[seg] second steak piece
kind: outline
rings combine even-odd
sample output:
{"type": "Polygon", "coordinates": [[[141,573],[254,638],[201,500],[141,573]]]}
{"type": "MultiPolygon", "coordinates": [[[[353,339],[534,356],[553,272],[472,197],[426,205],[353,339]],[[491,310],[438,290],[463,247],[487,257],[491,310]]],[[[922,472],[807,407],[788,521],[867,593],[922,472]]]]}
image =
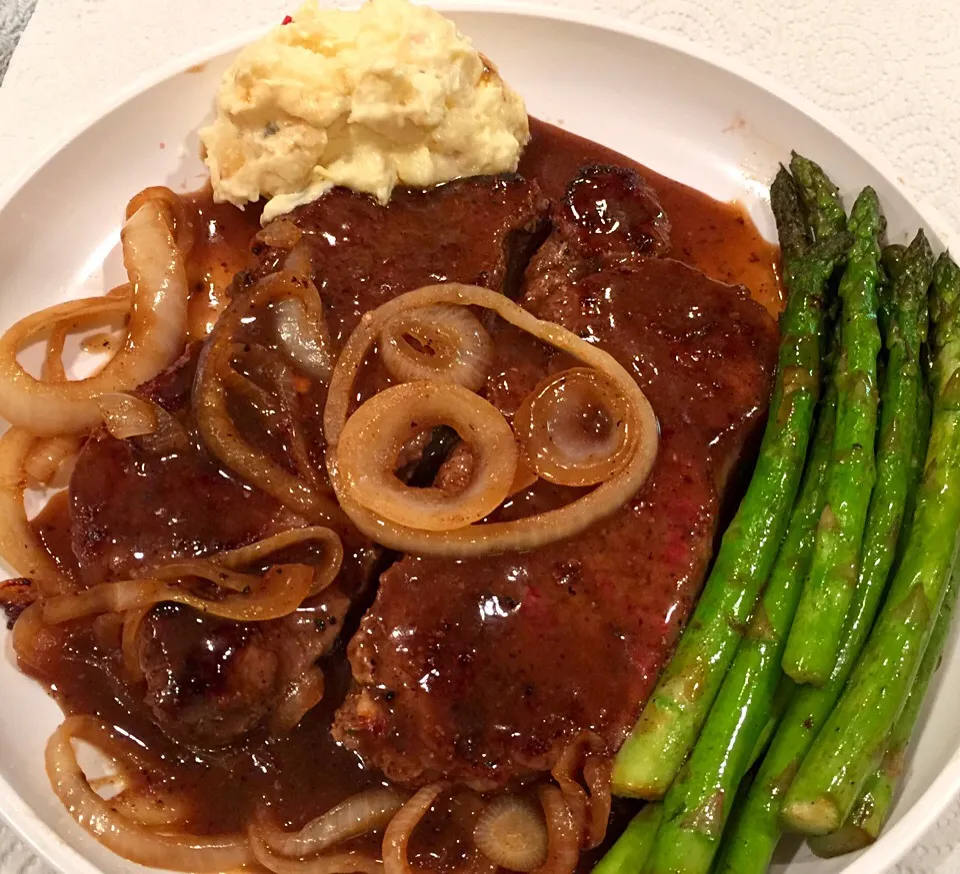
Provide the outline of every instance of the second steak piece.
{"type": "MultiPolygon", "coordinates": [[[[653,404],[662,432],[657,462],[646,485],[623,509],[580,535],[533,552],[459,561],[408,556],[383,575],[377,598],[349,646],[356,686],[339,713],[334,734],[395,779],[418,784],[445,777],[485,790],[552,767],[564,745],[583,732],[593,732],[608,754],[619,748],[671,651],[708,568],[722,497],[745,444],[765,414],[778,337],[772,318],[741,289],[713,281],[677,261],[642,256],[651,238],[624,233],[650,219],[648,204],[638,216],[634,173],[606,169],[587,172],[570,187],[571,198],[556,207],[553,233],[529,266],[523,304],[538,316],[558,322],[610,352],[633,374],[653,404]],[[585,180],[604,185],[591,210],[571,204],[585,180]],[[596,233],[605,216],[620,213],[627,219],[596,233]]],[[[487,397],[509,414],[551,366],[549,353],[507,330],[498,340],[499,363],[487,386],[487,397]]],[[[575,500],[580,491],[539,484],[515,498],[501,519],[575,500]]]]}

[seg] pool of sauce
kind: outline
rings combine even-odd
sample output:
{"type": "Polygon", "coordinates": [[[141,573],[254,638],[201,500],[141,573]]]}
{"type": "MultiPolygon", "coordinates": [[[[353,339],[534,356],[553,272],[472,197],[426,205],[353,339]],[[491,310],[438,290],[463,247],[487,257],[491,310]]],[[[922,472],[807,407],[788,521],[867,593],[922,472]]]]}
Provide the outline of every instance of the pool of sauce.
{"type": "MultiPolygon", "coordinates": [[[[149,711],[123,678],[108,629],[91,626],[50,629],[55,641],[22,667],[49,688],[67,713],[93,714],[137,739],[156,761],[156,772],[139,778],[174,789],[190,801],[189,831],[201,834],[241,831],[256,808],[268,805],[279,823],[296,828],[350,794],[383,781],[381,773],[365,767],[357,755],[332,741],[327,728],[349,685],[349,670],[342,647],[325,661],[326,691],[323,701],[309,713],[289,736],[278,739],[255,733],[240,743],[221,750],[188,749],[166,737],[149,716],[149,711]]],[[[547,195],[558,198],[578,167],[585,164],[617,164],[637,168],[655,188],[672,224],[673,255],[719,280],[743,285],[773,313],[782,307],[777,271],[778,250],[764,240],[740,206],[722,203],[653,172],[606,148],[532,119],[532,140],[523,157],[519,172],[537,180],[547,195]]],[[[224,305],[233,274],[254,264],[250,241],[260,228],[258,209],[214,204],[210,188],[184,197],[196,239],[187,267],[192,292],[190,311],[192,336],[203,336],[224,305]]],[[[469,842],[465,829],[441,827],[444,816],[433,816],[414,838],[410,858],[450,870],[463,863],[469,842]]],[[[58,495],[33,522],[43,542],[67,573],[76,573],[70,550],[66,499],[58,495]]]]}

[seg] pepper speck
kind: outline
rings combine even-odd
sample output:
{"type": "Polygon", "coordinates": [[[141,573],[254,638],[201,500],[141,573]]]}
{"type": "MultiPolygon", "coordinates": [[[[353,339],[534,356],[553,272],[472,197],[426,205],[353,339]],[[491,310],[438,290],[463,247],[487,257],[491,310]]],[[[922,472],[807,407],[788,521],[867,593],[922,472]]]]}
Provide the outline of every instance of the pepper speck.
{"type": "Polygon", "coordinates": [[[291,23],[292,23],[293,19],[290,15],[286,15],[282,21],[282,25],[287,25],[291,23]]]}

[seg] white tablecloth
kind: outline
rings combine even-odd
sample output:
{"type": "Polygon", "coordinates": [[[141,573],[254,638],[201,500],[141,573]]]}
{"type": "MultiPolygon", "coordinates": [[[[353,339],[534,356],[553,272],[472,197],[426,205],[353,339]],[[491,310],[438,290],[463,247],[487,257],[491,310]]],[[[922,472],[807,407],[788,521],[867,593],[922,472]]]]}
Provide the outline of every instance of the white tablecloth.
{"type": "MultiPolygon", "coordinates": [[[[624,16],[743,58],[754,67],[784,81],[856,129],[893,162],[906,183],[931,201],[954,228],[960,227],[960,2],[956,0],[553,0],[624,16]]],[[[253,27],[274,23],[297,5],[296,0],[39,0],[0,88],[0,188],[53,141],[136,76],[170,59],[253,27]]],[[[960,868],[960,805],[958,801],[896,870],[897,874],[958,874],[960,868]]],[[[0,874],[44,874],[48,870],[0,824],[0,874]]],[[[0,76],[4,57],[24,23],[34,0],[0,0],[0,76]]]]}

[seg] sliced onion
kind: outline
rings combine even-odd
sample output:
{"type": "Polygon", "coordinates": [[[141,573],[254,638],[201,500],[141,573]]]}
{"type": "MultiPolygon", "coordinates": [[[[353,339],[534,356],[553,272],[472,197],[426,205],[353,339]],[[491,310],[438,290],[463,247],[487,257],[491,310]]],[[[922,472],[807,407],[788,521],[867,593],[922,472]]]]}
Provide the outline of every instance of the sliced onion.
{"type": "Polygon", "coordinates": [[[589,789],[590,800],[585,847],[590,850],[600,845],[606,836],[612,804],[611,779],[612,764],[609,758],[598,756],[589,756],[584,764],[583,771],[584,779],[589,789]]]}
{"type": "Polygon", "coordinates": [[[474,392],[485,384],[493,359],[493,343],[488,333],[473,314],[467,308],[445,304],[401,311],[384,323],[379,334],[379,351],[386,370],[398,382],[428,379],[457,384],[474,392]],[[411,338],[419,344],[420,350],[411,343],[411,338]]]}
{"type": "Polygon", "coordinates": [[[269,725],[271,736],[281,737],[289,733],[313,707],[321,701],[324,693],[325,682],[322,670],[316,666],[306,669],[303,674],[289,683],[281,695],[276,706],[270,715],[269,725]]]}
{"type": "Polygon", "coordinates": [[[526,462],[542,479],[562,485],[581,487],[595,485],[608,479],[620,471],[635,453],[637,439],[627,401],[610,378],[601,371],[580,367],[567,370],[544,379],[522,403],[512,422],[526,462]],[[591,430],[604,432],[590,434],[591,430]]]}
{"type": "Polygon", "coordinates": [[[169,188],[164,186],[152,186],[143,190],[133,197],[126,207],[125,216],[128,220],[144,205],[151,202],[159,204],[167,210],[177,247],[185,259],[192,250],[195,242],[195,231],[192,224],[188,218],[182,198],[169,188]]]}
{"type": "Polygon", "coordinates": [[[349,851],[311,858],[301,859],[291,859],[277,855],[264,845],[257,833],[251,832],[249,839],[252,853],[258,863],[275,874],[382,874],[384,867],[379,861],[358,851],[349,851]]]}
{"type": "MultiPolygon", "coordinates": [[[[17,323],[0,338],[0,414],[15,425],[21,425],[37,435],[46,436],[80,432],[91,429],[102,421],[97,398],[106,392],[129,390],[152,378],[173,362],[181,352],[186,334],[188,289],[183,261],[159,204],[149,200],[131,217],[121,232],[125,264],[133,287],[133,303],[126,344],[96,375],[80,380],[52,383],[41,382],[25,371],[17,360],[18,353],[29,340],[52,323],[62,320],[64,312],[73,306],[78,313],[89,310],[89,302],[72,302],[33,314],[17,323]]],[[[105,308],[125,305],[121,299],[105,297],[99,303],[105,308]]]]}
{"type": "Polygon", "coordinates": [[[257,575],[238,572],[211,559],[187,559],[139,569],[135,576],[166,581],[177,580],[193,577],[205,580],[220,588],[242,593],[250,592],[261,583],[257,575]]]}
{"type": "Polygon", "coordinates": [[[124,613],[121,636],[121,661],[129,682],[138,683],[144,679],[144,673],[139,656],[139,636],[140,628],[147,615],[151,612],[153,605],[128,610],[124,613]]]}
{"type": "Polygon", "coordinates": [[[318,489],[315,475],[298,477],[249,444],[240,434],[228,411],[228,385],[237,386],[237,381],[243,379],[233,368],[234,343],[232,337],[242,328],[243,321],[254,308],[295,296],[303,306],[310,323],[322,321],[318,294],[311,283],[292,272],[280,271],[263,279],[230,304],[220,317],[202,353],[193,395],[193,408],[204,443],[224,465],[309,521],[326,523],[343,520],[343,514],[335,501],[318,489]]]}
{"type": "Polygon", "coordinates": [[[361,532],[382,545],[405,552],[463,557],[517,550],[530,550],[574,535],[617,510],[637,492],[647,478],[655,460],[658,440],[657,421],[650,404],[632,377],[611,355],[555,324],[540,320],[499,293],[477,287],[451,283],[429,286],[397,297],[373,311],[366,313],[347,342],[334,369],[324,415],[328,471],[340,505],[361,532]],[[355,498],[338,470],[342,434],[348,417],[355,378],[383,325],[401,311],[441,303],[490,308],[505,320],[606,375],[625,400],[636,436],[635,453],[617,473],[588,493],[564,507],[516,521],[475,524],[453,531],[423,531],[388,519],[368,509],[355,498]]]}
{"type": "Polygon", "coordinates": [[[395,790],[384,787],[376,787],[359,793],[348,798],[320,816],[312,820],[297,832],[286,832],[270,821],[263,810],[258,811],[254,827],[263,845],[273,852],[286,857],[305,857],[322,852],[355,837],[385,827],[404,805],[404,799],[395,790]]]}
{"type": "Polygon", "coordinates": [[[314,569],[303,565],[278,565],[267,571],[258,587],[249,593],[228,595],[218,600],[201,597],[182,587],[156,580],[132,580],[103,583],[78,593],[60,595],[43,602],[43,621],[50,626],[96,614],[140,609],[166,602],[174,602],[189,606],[205,614],[240,622],[260,622],[280,618],[294,612],[309,595],[314,583],[314,569]]]}
{"type": "Polygon", "coordinates": [[[542,812],[527,799],[517,796],[501,796],[491,801],[480,816],[474,831],[474,841],[478,849],[495,864],[513,871],[531,872],[546,862],[548,847],[548,835],[542,812]]]}
{"type": "Polygon", "coordinates": [[[311,314],[307,312],[298,298],[288,298],[275,301],[273,305],[277,331],[281,348],[292,363],[298,366],[304,373],[325,384],[329,381],[332,368],[330,357],[330,341],[326,334],[326,327],[321,313],[319,318],[311,319],[311,314]]]}
{"type": "Polygon", "coordinates": [[[517,448],[509,424],[493,405],[459,385],[417,381],[388,388],[364,403],[350,418],[343,429],[337,459],[341,490],[365,508],[393,522],[421,530],[446,531],[463,527],[488,515],[507,497],[516,472],[517,448]],[[402,483],[394,473],[400,451],[418,434],[442,425],[452,427],[473,452],[473,471],[470,483],[459,493],[450,495],[437,488],[413,488],[402,483]]]}
{"type": "Polygon", "coordinates": [[[152,829],[165,828],[184,823],[189,817],[189,805],[183,796],[163,792],[151,787],[148,792],[130,788],[123,790],[110,799],[111,808],[121,815],[139,824],[152,829]]]}
{"type": "Polygon", "coordinates": [[[412,833],[437,799],[448,787],[446,783],[436,782],[422,788],[401,808],[391,820],[385,831],[382,847],[384,874],[413,874],[408,859],[408,845],[412,833]]]}
{"type": "Polygon", "coordinates": [[[98,404],[107,430],[114,437],[121,440],[133,437],[152,434],[157,430],[158,424],[157,417],[154,411],[154,405],[142,398],[124,392],[108,392],[98,397],[98,404]]]}
{"type": "Polygon", "coordinates": [[[243,835],[226,835],[214,837],[200,837],[183,834],[160,834],[134,822],[116,811],[91,788],[78,762],[71,740],[91,718],[75,716],[66,719],[48,741],[45,754],[46,770],[54,791],[70,815],[95,838],[114,853],[132,862],[152,867],[189,872],[222,872],[237,869],[254,861],[247,841],[243,835]]]}
{"type": "Polygon", "coordinates": [[[572,820],[580,845],[589,849],[599,844],[606,829],[606,820],[609,815],[609,772],[606,791],[607,799],[606,816],[603,816],[603,805],[602,788],[598,783],[603,771],[594,771],[591,789],[598,792],[597,798],[592,794],[588,796],[587,792],[577,779],[582,772],[586,779],[586,763],[603,761],[596,754],[605,747],[602,739],[593,731],[583,731],[566,745],[551,771],[551,775],[559,787],[572,820]],[[601,833],[600,838],[593,842],[599,829],[601,833]],[[595,805],[601,809],[595,811],[595,805]]]}
{"type": "Polygon", "coordinates": [[[75,460],[82,445],[81,438],[70,435],[38,439],[24,463],[24,472],[35,482],[42,485],[52,485],[65,465],[75,460]]]}
{"type": "Polygon", "coordinates": [[[0,437],[0,555],[6,563],[22,576],[42,583],[46,591],[58,592],[72,589],[72,585],[40,542],[27,518],[23,498],[26,482],[24,467],[36,442],[36,437],[25,429],[13,427],[0,437]]]}
{"type": "Polygon", "coordinates": [[[546,821],[548,834],[548,852],[546,862],[535,870],[535,874],[572,874],[576,869],[580,854],[580,838],[570,812],[559,789],[550,785],[543,785],[537,790],[546,821]]]}
{"type": "Polygon", "coordinates": [[[331,537],[331,530],[320,525],[291,529],[262,539],[243,547],[210,555],[209,559],[221,566],[235,569],[255,564],[267,556],[292,546],[307,543],[320,543],[334,552],[341,549],[341,558],[334,560],[338,566],[342,558],[342,546],[339,546],[339,537],[335,542],[331,537]]]}

